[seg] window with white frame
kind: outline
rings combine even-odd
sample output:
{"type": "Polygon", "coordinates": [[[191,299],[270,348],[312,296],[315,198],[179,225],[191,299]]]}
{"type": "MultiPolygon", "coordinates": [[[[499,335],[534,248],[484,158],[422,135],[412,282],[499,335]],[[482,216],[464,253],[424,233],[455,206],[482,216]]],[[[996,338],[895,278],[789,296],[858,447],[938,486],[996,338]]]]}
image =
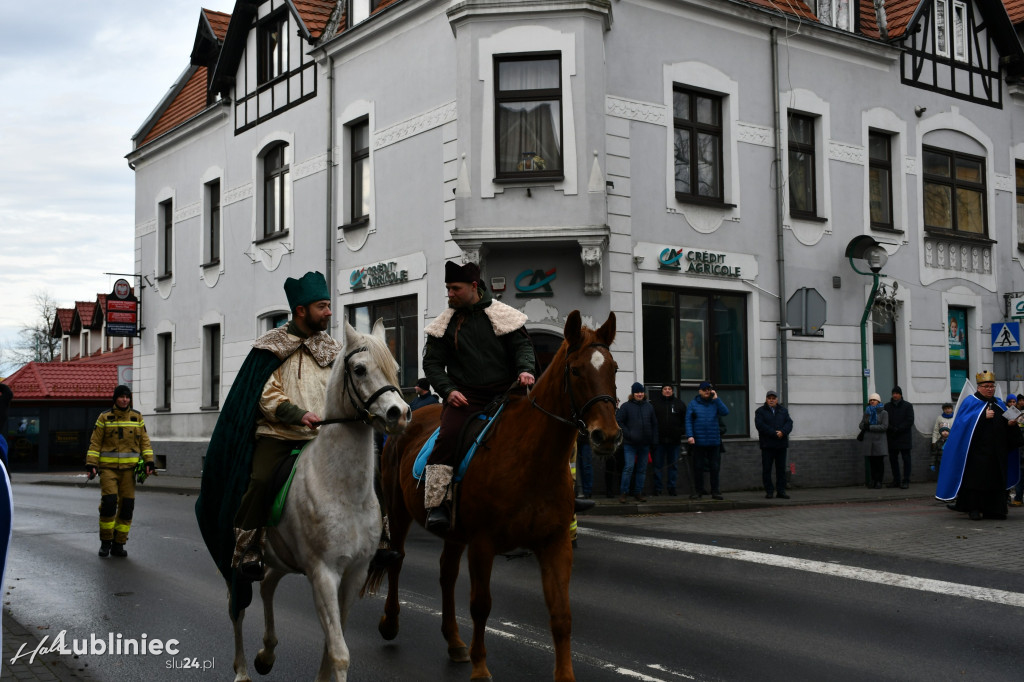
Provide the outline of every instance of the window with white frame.
{"type": "Polygon", "coordinates": [[[204,184],[204,206],[205,210],[204,221],[204,265],[212,265],[220,262],[222,230],[221,223],[221,182],[219,178],[204,184]]]}
{"type": "Polygon", "coordinates": [[[263,333],[286,325],[290,318],[289,312],[285,311],[273,311],[260,316],[259,321],[259,331],[263,333]]]}
{"type": "Polygon", "coordinates": [[[723,146],[722,99],[720,95],[675,85],[673,89],[673,107],[675,186],[676,198],[681,201],[723,202],[723,146]]]}
{"type": "Polygon", "coordinates": [[[495,117],[496,173],[498,178],[513,179],[529,179],[539,177],[563,177],[562,144],[562,109],[561,54],[495,55],[495,117]]]}
{"type": "Polygon", "coordinates": [[[817,7],[817,14],[819,21],[823,24],[835,27],[844,30],[851,30],[853,25],[851,21],[851,13],[857,3],[850,0],[818,0],[817,7]]]}
{"type": "Polygon", "coordinates": [[[157,335],[157,392],[155,409],[163,411],[169,410],[171,405],[173,367],[173,349],[171,333],[162,333],[157,335]]]}
{"type": "Polygon", "coordinates": [[[173,269],[173,202],[170,198],[158,204],[158,263],[157,274],[158,278],[171,277],[173,269]]]}
{"type": "Polygon", "coordinates": [[[263,237],[267,238],[284,234],[290,228],[291,202],[291,192],[289,154],[289,147],[287,143],[277,142],[268,147],[261,155],[263,183],[263,237]]]}
{"type": "Polygon", "coordinates": [[[220,403],[221,373],[221,324],[211,324],[203,326],[203,389],[202,406],[210,408],[218,407],[220,403]]]}
{"type": "Polygon", "coordinates": [[[796,218],[817,218],[816,179],[815,117],[790,111],[788,117],[788,180],[790,205],[789,209],[790,215],[796,218]]]}
{"type": "Polygon", "coordinates": [[[259,86],[286,74],[288,70],[288,11],[280,11],[260,22],[257,31],[257,77],[259,86]]]}
{"type": "Polygon", "coordinates": [[[935,53],[940,56],[953,58],[959,61],[967,61],[969,57],[968,37],[967,33],[969,21],[967,4],[961,0],[934,0],[934,11],[935,53]]]}
{"type": "Polygon", "coordinates": [[[878,229],[894,229],[893,206],[893,179],[892,146],[893,136],[886,132],[871,130],[869,134],[869,202],[871,227],[878,229]]]}
{"type": "Polygon", "coordinates": [[[965,235],[987,237],[986,200],[986,171],[984,158],[932,147],[923,147],[923,164],[924,226],[930,230],[947,230],[965,235]]]}
{"type": "Polygon", "coordinates": [[[348,126],[350,139],[350,223],[360,223],[369,220],[370,210],[370,194],[371,182],[369,121],[365,118],[348,126]]]}
{"type": "Polygon", "coordinates": [[[1016,201],[1015,205],[1018,249],[1024,251],[1024,161],[1017,160],[1015,163],[1015,176],[1016,192],[1015,197],[1016,201]]]}

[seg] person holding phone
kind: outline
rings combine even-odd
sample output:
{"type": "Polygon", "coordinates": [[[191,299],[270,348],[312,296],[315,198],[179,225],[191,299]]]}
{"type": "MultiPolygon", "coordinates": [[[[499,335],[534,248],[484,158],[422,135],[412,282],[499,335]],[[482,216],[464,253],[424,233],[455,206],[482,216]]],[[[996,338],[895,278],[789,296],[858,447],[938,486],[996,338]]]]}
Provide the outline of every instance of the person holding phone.
{"type": "Polygon", "coordinates": [[[700,496],[707,494],[704,488],[704,470],[709,472],[712,499],[719,500],[724,499],[720,492],[721,437],[719,427],[719,417],[729,415],[729,409],[719,398],[711,383],[703,380],[698,387],[698,395],[688,405],[685,423],[687,443],[691,445],[696,485],[696,493],[700,496]]]}

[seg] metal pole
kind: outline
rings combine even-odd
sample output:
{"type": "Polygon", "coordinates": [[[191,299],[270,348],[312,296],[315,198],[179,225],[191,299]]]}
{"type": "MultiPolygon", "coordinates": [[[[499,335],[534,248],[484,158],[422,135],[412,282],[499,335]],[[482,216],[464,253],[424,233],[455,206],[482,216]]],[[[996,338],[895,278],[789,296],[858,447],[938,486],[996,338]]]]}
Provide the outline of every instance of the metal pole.
{"type": "Polygon", "coordinates": [[[780,403],[789,404],[788,387],[788,359],[787,332],[785,328],[789,326],[786,314],[785,260],[784,241],[784,190],[785,186],[782,170],[781,114],[779,103],[779,83],[778,42],[776,30],[773,26],[770,30],[771,65],[773,109],[776,198],[776,250],[779,291],[778,297],[779,308],[778,350],[776,371],[777,377],[777,390],[780,394],[780,403]]]}
{"type": "MultiPolygon", "coordinates": [[[[861,318],[860,329],[861,362],[862,368],[862,405],[866,406],[868,402],[868,374],[866,324],[879,287],[879,273],[872,273],[873,281],[871,290],[861,318]]],[[[870,465],[867,455],[864,459],[865,473],[865,486],[871,483],[870,465]]],[[[862,275],[854,266],[852,256],[850,260],[851,268],[862,275]]]]}

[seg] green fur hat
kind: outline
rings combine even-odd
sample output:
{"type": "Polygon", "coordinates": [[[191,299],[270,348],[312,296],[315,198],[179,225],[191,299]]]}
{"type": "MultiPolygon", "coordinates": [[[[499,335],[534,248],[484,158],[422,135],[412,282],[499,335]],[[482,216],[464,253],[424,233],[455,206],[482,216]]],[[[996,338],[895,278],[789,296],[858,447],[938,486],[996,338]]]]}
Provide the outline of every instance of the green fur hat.
{"type": "Polygon", "coordinates": [[[294,312],[298,306],[307,306],[311,303],[323,300],[330,300],[330,293],[324,275],[317,271],[311,271],[303,275],[301,279],[287,278],[284,285],[285,291],[291,311],[294,312]]]}

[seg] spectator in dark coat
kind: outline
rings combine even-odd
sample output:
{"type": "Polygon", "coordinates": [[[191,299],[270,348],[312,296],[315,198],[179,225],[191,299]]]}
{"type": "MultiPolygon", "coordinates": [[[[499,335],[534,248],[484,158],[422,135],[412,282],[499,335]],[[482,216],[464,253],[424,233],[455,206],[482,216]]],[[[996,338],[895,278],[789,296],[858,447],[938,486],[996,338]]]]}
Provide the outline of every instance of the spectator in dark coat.
{"type": "Polygon", "coordinates": [[[786,463],[788,448],[788,439],[793,427],[793,423],[787,409],[778,402],[778,395],[774,390],[768,390],[765,403],[755,411],[755,426],[758,433],[762,457],[762,478],[767,498],[772,498],[774,492],[776,498],[790,499],[785,487],[786,481],[786,463]],[[772,468],[774,464],[775,470],[775,484],[772,483],[772,468]]]}
{"type": "Polygon", "coordinates": [[[664,384],[659,395],[654,396],[651,401],[658,422],[658,440],[653,456],[653,495],[660,495],[662,490],[662,467],[667,469],[666,484],[667,491],[670,496],[677,496],[677,466],[682,438],[685,431],[686,405],[675,396],[673,386],[664,384]]]}
{"type": "Polygon", "coordinates": [[[658,441],[658,425],[653,406],[646,399],[646,394],[643,384],[636,382],[632,385],[630,399],[619,408],[616,416],[623,433],[624,465],[620,485],[620,503],[626,503],[631,478],[635,465],[636,469],[636,477],[634,494],[638,502],[646,502],[643,492],[647,460],[651,449],[658,441]]]}
{"type": "Polygon", "coordinates": [[[421,377],[417,381],[414,389],[416,396],[410,404],[411,412],[430,404],[438,404],[440,401],[439,397],[430,391],[430,383],[425,377],[421,377]]]}
{"type": "Polygon", "coordinates": [[[892,400],[884,405],[884,409],[889,415],[889,426],[887,434],[888,451],[893,480],[887,487],[892,488],[898,487],[904,489],[909,488],[911,469],[911,459],[912,437],[914,422],[914,410],[912,404],[903,399],[902,389],[896,385],[892,390],[892,400]],[[901,478],[900,458],[903,463],[901,478]]]}
{"type": "Polygon", "coordinates": [[[707,494],[703,487],[704,478],[703,474],[705,470],[709,471],[712,499],[722,500],[719,477],[721,461],[721,433],[719,427],[719,417],[729,415],[729,409],[718,397],[710,382],[704,381],[699,385],[698,396],[689,403],[685,421],[687,442],[692,445],[691,452],[694,462],[695,481],[698,495],[707,494]]]}

